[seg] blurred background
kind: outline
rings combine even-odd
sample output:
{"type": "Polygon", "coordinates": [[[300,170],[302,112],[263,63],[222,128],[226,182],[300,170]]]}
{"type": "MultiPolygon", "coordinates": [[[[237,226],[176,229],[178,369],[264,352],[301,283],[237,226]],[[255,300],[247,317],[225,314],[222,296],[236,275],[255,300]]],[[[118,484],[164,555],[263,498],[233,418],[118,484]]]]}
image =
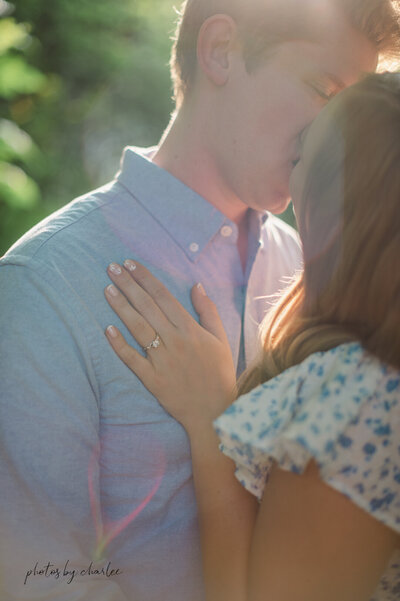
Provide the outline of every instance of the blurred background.
{"type": "MultiPolygon", "coordinates": [[[[109,181],[117,172],[123,147],[127,145],[148,146],[156,144],[168,122],[173,106],[168,63],[172,37],[181,0],[17,0],[13,2],[0,0],[0,256],[27,230],[49,214],[78,196],[109,181]]],[[[290,208],[284,217],[292,224],[293,216],[290,208]]]]}

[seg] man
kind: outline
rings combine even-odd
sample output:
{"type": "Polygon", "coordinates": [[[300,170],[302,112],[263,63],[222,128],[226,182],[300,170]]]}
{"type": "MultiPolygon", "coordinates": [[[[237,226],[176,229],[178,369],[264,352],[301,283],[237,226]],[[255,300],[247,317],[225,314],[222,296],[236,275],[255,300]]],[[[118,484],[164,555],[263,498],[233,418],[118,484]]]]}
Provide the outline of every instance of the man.
{"type": "MultiPolygon", "coordinates": [[[[143,152],[126,149],[117,180],[57,211],[21,238],[0,261],[1,427],[1,600],[52,599],[118,601],[200,601],[203,597],[198,535],[188,439],[182,427],[172,419],[117,357],[103,334],[105,327],[116,319],[101,291],[110,281],[105,270],[111,262],[121,265],[125,258],[137,258],[155,273],[192,314],[190,287],[201,281],[221,312],[239,374],[255,354],[257,329],[271,299],[300,266],[300,251],[295,233],[269,212],[282,212],[289,202],[288,179],[299,156],[299,137],[330,97],[376,67],[378,52],[389,52],[396,20],[389,0],[307,0],[253,0],[245,4],[239,0],[191,0],[185,5],[174,53],[173,68],[177,97],[177,112],[157,149],[143,152]]],[[[130,344],[136,344],[122,323],[117,323],[130,344]]]]}

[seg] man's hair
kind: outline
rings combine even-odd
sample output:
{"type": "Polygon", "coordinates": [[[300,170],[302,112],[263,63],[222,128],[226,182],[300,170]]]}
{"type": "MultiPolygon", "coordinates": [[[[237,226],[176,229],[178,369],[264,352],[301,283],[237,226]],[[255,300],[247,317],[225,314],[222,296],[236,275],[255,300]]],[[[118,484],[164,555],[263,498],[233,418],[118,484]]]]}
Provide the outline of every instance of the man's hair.
{"type": "Polygon", "coordinates": [[[323,136],[307,170],[303,193],[298,206],[297,217],[303,246],[304,270],[265,319],[261,328],[262,346],[254,363],[242,375],[238,383],[238,393],[242,394],[304,360],[308,356],[351,341],[359,341],[364,348],[382,361],[400,369],[400,201],[400,73],[370,74],[337,96],[332,102],[330,110],[330,129],[337,135],[338,145],[332,144],[332,135],[323,136]],[[337,193],[337,183],[342,193],[337,193]]]}
{"type": "MultiPolygon", "coordinates": [[[[243,55],[249,72],[257,66],[271,48],[282,42],[294,39],[314,39],[316,33],[313,29],[315,9],[315,3],[305,0],[246,0],[185,0],[181,9],[170,63],[176,103],[178,108],[193,85],[197,67],[197,39],[203,23],[211,16],[217,14],[226,14],[232,17],[237,24],[243,47],[243,55]]],[[[376,46],[381,58],[394,60],[398,59],[400,52],[400,0],[331,0],[333,4],[341,7],[354,28],[365,35],[376,46]]]]}

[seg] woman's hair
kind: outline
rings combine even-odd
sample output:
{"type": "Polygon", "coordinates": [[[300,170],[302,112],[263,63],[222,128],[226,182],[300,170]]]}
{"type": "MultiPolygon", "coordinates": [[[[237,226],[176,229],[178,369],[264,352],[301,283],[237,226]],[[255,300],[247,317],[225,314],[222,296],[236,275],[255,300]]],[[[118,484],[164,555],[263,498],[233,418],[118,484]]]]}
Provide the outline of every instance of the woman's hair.
{"type": "Polygon", "coordinates": [[[383,361],[400,369],[400,73],[373,74],[342,92],[329,106],[329,134],[324,136],[311,161],[297,215],[304,256],[304,269],[264,321],[261,328],[261,350],[255,362],[242,375],[237,385],[240,395],[301,361],[314,352],[325,351],[348,341],[359,341],[364,348],[383,361]]]}
{"type": "MultiPolygon", "coordinates": [[[[315,2],[308,0],[204,0],[187,0],[183,2],[176,31],[170,65],[176,101],[178,108],[193,85],[197,67],[197,40],[202,25],[210,16],[223,13],[231,16],[236,22],[240,31],[246,68],[251,71],[267,56],[270,49],[282,42],[300,38],[307,40],[315,38],[315,2]]],[[[332,4],[342,8],[352,26],[367,37],[376,47],[382,58],[389,59],[398,59],[400,44],[400,0],[331,0],[332,4]]]]}

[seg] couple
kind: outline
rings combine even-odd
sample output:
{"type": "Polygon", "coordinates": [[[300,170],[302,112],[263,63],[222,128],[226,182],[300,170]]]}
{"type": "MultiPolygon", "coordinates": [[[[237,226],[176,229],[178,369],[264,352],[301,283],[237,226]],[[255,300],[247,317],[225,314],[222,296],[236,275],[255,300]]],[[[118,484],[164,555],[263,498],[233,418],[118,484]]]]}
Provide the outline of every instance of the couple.
{"type": "Polygon", "coordinates": [[[5,600],[198,601],[202,600],[361,601],[398,599],[400,576],[395,561],[400,542],[399,459],[400,342],[399,337],[399,138],[400,87],[398,74],[371,75],[380,59],[399,52],[400,29],[397,3],[386,0],[253,0],[245,5],[237,0],[190,0],[184,5],[172,61],[178,111],[157,149],[142,152],[126,149],[117,180],[57,211],[26,234],[1,258],[1,423],[1,598],[5,600]],[[295,233],[272,215],[285,209],[292,196],[303,250],[295,233]],[[257,330],[274,298],[297,272],[296,278],[264,321],[260,338],[257,330]],[[86,576],[89,564],[103,574],[86,576]],[[62,578],[65,564],[75,578],[62,578]]]}

